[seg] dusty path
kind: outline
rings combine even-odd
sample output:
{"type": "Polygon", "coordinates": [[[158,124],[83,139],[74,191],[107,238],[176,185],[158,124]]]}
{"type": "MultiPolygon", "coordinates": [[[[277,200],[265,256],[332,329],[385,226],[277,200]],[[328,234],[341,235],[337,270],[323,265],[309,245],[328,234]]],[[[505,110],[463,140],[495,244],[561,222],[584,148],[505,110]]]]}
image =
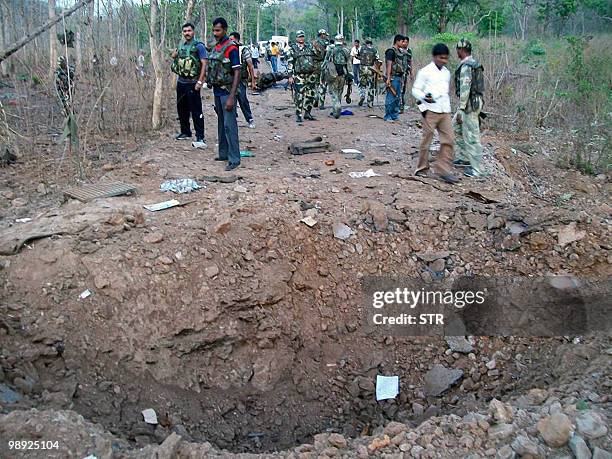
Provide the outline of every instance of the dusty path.
{"type": "Polygon", "coordinates": [[[2,377],[22,398],[5,410],[32,407],[72,409],[137,445],[163,441],[173,430],[197,441],[207,440],[234,451],[268,451],[288,448],[311,439],[314,432],[337,431],[355,437],[391,420],[414,423],[441,412],[464,413],[490,397],[549,382],[541,368],[561,340],[481,338],[475,344],[474,356],[449,352],[442,339],[402,338],[363,333],[360,278],[366,275],[426,277],[431,264],[416,253],[448,251],[441,259],[444,274],[522,275],[566,272],[578,275],[610,275],[608,183],[554,168],[550,163],[511,149],[509,135],[484,136],[490,180],[465,179],[454,188],[434,180],[410,180],[420,133],[416,110],[402,117],[402,123],[390,124],[368,115],[382,115],[381,110],[350,107],[356,115],[336,120],[317,110],[318,120],[296,127],[289,93],[276,88],[252,99],[257,128],[251,131],[241,119],[241,147],[255,154],[233,173],[242,177],[234,183],[210,183],[203,176],[227,176],[222,163],[214,161],[216,125],[208,92],[205,107],[208,149],[199,151],[171,139],[171,131],[149,139],[143,145],[98,162],[93,181],[121,180],[139,187],[136,196],[102,199],[86,204],[75,201],[60,204],[59,189],[40,197],[28,182],[28,164],[17,164],[4,175],[0,247],[9,247],[31,230],[59,234],[29,243],[16,255],[2,256],[2,377]],[[141,206],[173,198],[159,191],[160,182],[175,178],[194,178],[207,187],[179,198],[193,203],[152,214],[141,206]],[[424,397],[423,375],[436,362],[465,371],[462,383],[438,399],[424,397]],[[372,397],[375,374],[399,374],[403,388],[397,401],[377,404],[372,397]],[[331,152],[292,157],[287,151],[288,143],[323,135],[332,145],[331,152]],[[142,422],[141,410],[153,406],[164,421],[155,429],[142,422]],[[333,238],[333,222],[347,224],[356,233],[345,241],[333,238]],[[568,225],[581,237],[561,248],[557,233],[568,225]],[[348,173],[372,168],[380,177],[351,178],[348,173]],[[362,160],[340,153],[342,147],[363,151],[362,160]],[[531,229],[524,236],[509,233],[519,224],[531,229]],[[299,221],[309,214],[318,222],[312,229],[299,221]],[[515,361],[515,354],[529,355],[529,365],[515,361]],[[497,372],[485,366],[497,354],[497,372]],[[34,218],[32,222],[14,223],[24,217],[34,218]],[[78,299],[87,288],[93,295],[78,299]]]}

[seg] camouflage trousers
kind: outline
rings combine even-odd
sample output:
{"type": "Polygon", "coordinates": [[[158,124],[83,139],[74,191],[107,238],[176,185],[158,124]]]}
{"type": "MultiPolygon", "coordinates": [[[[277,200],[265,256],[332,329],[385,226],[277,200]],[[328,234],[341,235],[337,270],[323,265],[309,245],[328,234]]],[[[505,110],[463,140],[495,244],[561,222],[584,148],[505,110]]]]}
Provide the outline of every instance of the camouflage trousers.
{"type": "Polygon", "coordinates": [[[305,113],[310,113],[313,107],[317,95],[316,91],[319,80],[319,76],[316,74],[312,74],[308,75],[294,75],[294,101],[296,108],[296,115],[300,116],[304,116],[305,113]]]}
{"type": "Polygon", "coordinates": [[[456,121],[457,114],[453,119],[453,125],[456,139],[455,150],[455,159],[469,162],[473,170],[478,174],[482,174],[483,172],[481,163],[483,151],[480,138],[479,115],[479,111],[467,113],[463,113],[462,120],[462,124],[458,124],[456,121]]]}
{"type": "Polygon", "coordinates": [[[359,90],[360,98],[365,100],[367,97],[367,106],[372,107],[376,93],[375,78],[375,74],[369,66],[361,65],[359,75],[359,90]]]}
{"type": "Polygon", "coordinates": [[[317,105],[321,108],[323,108],[325,103],[325,98],[327,91],[328,87],[327,83],[322,77],[321,73],[318,73],[317,76],[318,80],[317,93],[317,105]]]}
{"type": "Polygon", "coordinates": [[[336,76],[329,84],[329,92],[331,96],[333,106],[333,110],[334,116],[339,117],[341,110],[341,105],[344,88],[346,81],[344,76],[336,76]]]}

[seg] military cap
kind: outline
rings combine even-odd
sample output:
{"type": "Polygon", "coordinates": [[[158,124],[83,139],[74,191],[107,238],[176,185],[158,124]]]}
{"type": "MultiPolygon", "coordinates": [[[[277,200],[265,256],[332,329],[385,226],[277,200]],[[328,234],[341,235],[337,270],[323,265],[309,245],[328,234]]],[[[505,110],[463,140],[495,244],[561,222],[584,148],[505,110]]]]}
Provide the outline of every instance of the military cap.
{"type": "Polygon", "coordinates": [[[305,32],[302,30],[297,30],[296,35],[296,37],[303,37],[305,36],[305,32]]]}
{"type": "Polygon", "coordinates": [[[464,38],[463,38],[461,39],[460,39],[456,46],[457,49],[465,49],[470,52],[471,52],[472,48],[472,46],[471,42],[464,38]]]}
{"type": "Polygon", "coordinates": [[[344,40],[344,36],[342,34],[338,34],[335,36],[335,40],[337,41],[344,40]]]}
{"type": "Polygon", "coordinates": [[[325,29],[321,29],[318,31],[318,35],[325,34],[327,35],[328,34],[326,30],[325,29]]]}

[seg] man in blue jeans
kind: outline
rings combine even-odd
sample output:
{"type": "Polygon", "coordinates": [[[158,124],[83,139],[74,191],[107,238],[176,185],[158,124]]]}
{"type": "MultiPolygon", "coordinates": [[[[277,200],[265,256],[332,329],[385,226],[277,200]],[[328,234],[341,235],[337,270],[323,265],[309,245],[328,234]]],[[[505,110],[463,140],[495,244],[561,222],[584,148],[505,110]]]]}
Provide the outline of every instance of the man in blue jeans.
{"type": "Polygon", "coordinates": [[[384,121],[395,121],[399,119],[401,97],[402,83],[406,70],[403,65],[403,59],[401,55],[401,43],[405,38],[403,35],[399,34],[394,37],[394,42],[392,47],[386,50],[385,54],[386,66],[386,83],[387,91],[385,101],[385,112],[384,121]]]}
{"type": "Polygon", "coordinates": [[[203,84],[207,66],[207,52],[205,46],[194,38],[194,25],[186,22],[182,27],[182,33],[185,40],[178,49],[174,50],[171,55],[173,59],[171,70],[178,75],[176,90],[177,96],[177,110],[180,122],[180,132],[175,138],[179,140],[187,140],[191,138],[190,115],[193,120],[197,140],[191,144],[197,148],[205,148],[204,131],[204,123],[200,90],[203,84]]]}
{"type": "Polygon", "coordinates": [[[213,22],[213,34],[217,42],[209,54],[209,70],[207,74],[207,81],[213,88],[215,104],[215,109],[218,119],[218,130],[219,152],[217,160],[222,161],[228,161],[225,171],[230,171],[240,166],[240,156],[236,104],[236,97],[240,79],[240,72],[241,66],[238,46],[227,35],[228,24],[224,18],[215,18],[213,22]]]}

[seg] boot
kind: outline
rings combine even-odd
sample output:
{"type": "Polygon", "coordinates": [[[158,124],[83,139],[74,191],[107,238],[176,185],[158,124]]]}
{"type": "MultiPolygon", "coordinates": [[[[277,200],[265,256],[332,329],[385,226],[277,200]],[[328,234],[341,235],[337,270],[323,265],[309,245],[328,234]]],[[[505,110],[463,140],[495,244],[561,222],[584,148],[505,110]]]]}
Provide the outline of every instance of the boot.
{"type": "Polygon", "coordinates": [[[296,122],[298,123],[302,123],[303,121],[303,119],[301,115],[296,115],[296,122]]]}
{"type": "Polygon", "coordinates": [[[314,121],[316,120],[315,116],[314,118],[310,112],[306,112],[304,116],[304,119],[310,121],[314,121]]]}
{"type": "Polygon", "coordinates": [[[361,106],[359,107],[363,106],[365,99],[364,97],[361,97],[358,103],[358,106],[361,106]]]}

